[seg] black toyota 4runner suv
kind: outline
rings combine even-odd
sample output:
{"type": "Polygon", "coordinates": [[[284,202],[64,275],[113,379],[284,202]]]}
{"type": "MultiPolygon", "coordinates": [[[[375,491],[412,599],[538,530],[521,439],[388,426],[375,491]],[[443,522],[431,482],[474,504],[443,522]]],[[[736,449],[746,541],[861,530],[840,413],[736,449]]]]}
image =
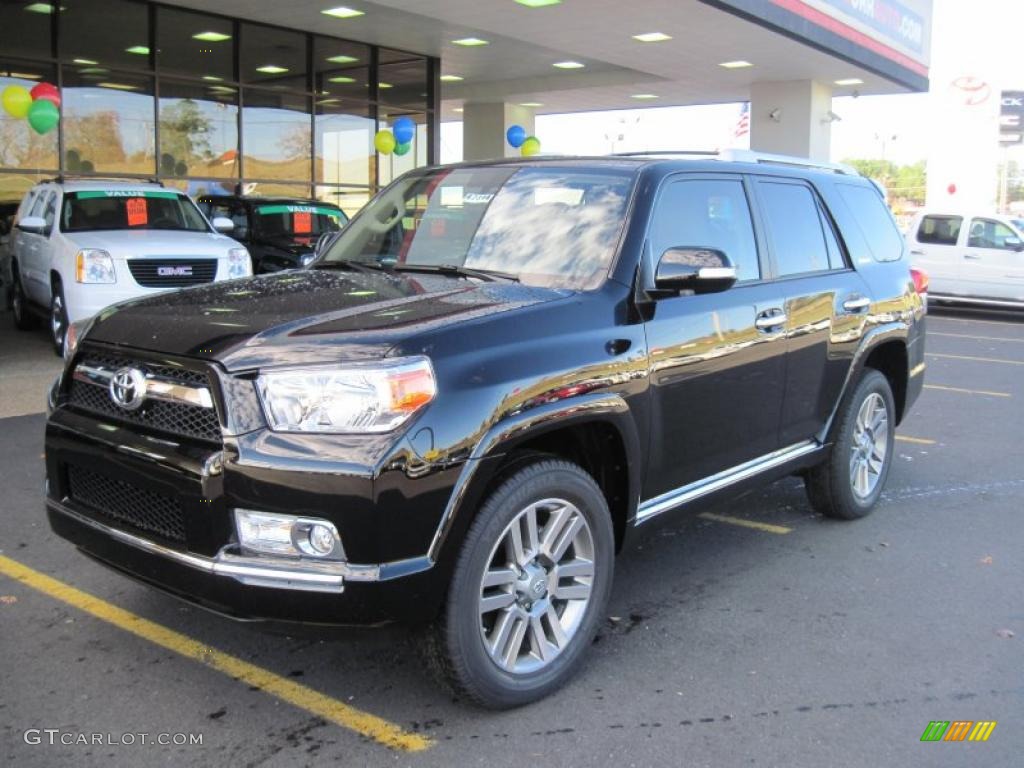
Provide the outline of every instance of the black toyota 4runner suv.
{"type": "Polygon", "coordinates": [[[512,707],[548,694],[574,674],[605,615],[617,552],[635,529],[673,509],[692,509],[785,475],[801,475],[815,510],[846,520],[867,514],[879,498],[894,455],[894,431],[923,388],[925,295],[903,256],[904,244],[876,186],[852,172],[751,155],[747,160],[635,158],[521,160],[418,169],[383,190],[308,269],[205,286],[117,305],[71,333],[66,369],[53,390],[46,433],[47,507],[52,529],[98,561],[187,600],[239,618],[334,623],[410,620],[428,623],[426,646],[458,691],[485,706],[512,707]]]}

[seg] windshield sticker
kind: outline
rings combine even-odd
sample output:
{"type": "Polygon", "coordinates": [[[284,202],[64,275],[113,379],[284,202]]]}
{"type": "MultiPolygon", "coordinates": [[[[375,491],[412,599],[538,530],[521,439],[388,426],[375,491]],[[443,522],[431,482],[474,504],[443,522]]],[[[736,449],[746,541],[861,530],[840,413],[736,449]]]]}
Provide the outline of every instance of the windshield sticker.
{"type": "Polygon", "coordinates": [[[147,202],[144,198],[137,197],[133,198],[129,198],[126,202],[127,223],[129,227],[145,226],[148,222],[148,215],[147,202]]]}
{"type": "Polygon", "coordinates": [[[295,234],[307,234],[312,232],[312,213],[307,211],[296,211],[292,213],[292,229],[295,234]]]}
{"type": "Polygon", "coordinates": [[[463,202],[467,204],[487,204],[492,200],[494,196],[493,194],[478,193],[468,193],[463,196],[463,202]]]}
{"type": "MultiPolygon", "coordinates": [[[[315,214],[325,216],[337,220],[340,218],[340,212],[336,209],[317,206],[287,205],[283,204],[281,205],[271,205],[259,206],[256,210],[260,215],[287,213],[298,214],[303,213],[309,215],[315,214]]],[[[308,229],[304,231],[312,231],[308,229]]]]}
{"type": "Polygon", "coordinates": [[[116,190],[90,191],[81,191],[73,193],[76,199],[115,198],[146,198],[177,199],[181,196],[176,192],[156,190],[132,189],[120,189],[116,190]]]}

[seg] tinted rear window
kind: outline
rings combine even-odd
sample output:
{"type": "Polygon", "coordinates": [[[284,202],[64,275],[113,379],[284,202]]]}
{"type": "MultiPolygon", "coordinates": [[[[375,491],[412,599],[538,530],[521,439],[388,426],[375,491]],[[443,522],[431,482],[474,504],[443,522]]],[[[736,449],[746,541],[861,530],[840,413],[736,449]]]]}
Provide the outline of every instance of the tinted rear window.
{"type": "Polygon", "coordinates": [[[904,241],[889,210],[878,191],[873,187],[839,183],[835,186],[853,215],[874,259],[881,262],[896,261],[903,257],[904,241]]]}
{"type": "Polygon", "coordinates": [[[952,246],[957,244],[963,220],[960,216],[952,216],[930,215],[924,217],[921,221],[916,235],[918,242],[927,244],[946,245],[952,246]]]}

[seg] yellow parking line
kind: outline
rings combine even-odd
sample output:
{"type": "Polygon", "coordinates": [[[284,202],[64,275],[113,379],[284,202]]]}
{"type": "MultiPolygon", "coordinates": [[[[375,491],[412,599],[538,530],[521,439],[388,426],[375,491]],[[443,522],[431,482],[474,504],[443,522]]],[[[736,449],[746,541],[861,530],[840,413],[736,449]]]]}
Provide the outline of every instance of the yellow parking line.
{"type": "Polygon", "coordinates": [[[928,331],[928,336],[935,336],[960,338],[991,341],[1004,342],[1024,343],[1024,338],[995,337],[975,335],[965,334],[948,333],[933,331],[928,331]]]}
{"type": "Polygon", "coordinates": [[[745,519],[705,512],[698,515],[701,518],[717,522],[735,525],[739,526],[776,534],[788,534],[793,530],[788,527],[758,522],[745,519]]]}
{"type": "Polygon", "coordinates": [[[929,439],[918,438],[900,435],[898,435],[894,438],[898,441],[923,445],[935,445],[937,441],[929,439]]]}
{"type": "Polygon", "coordinates": [[[1007,398],[1011,397],[1010,393],[982,390],[978,390],[963,388],[940,385],[933,385],[925,384],[924,389],[938,390],[966,394],[973,394],[1007,398]]]}
{"type": "Polygon", "coordinates": [[[1014,365],[1020,365],[1024,366],[1024,361],[1009,360],[997,358],[971,356],[936,353],[926,353],[926,356],[931,357],[964,360],[982,362],[998,363],[1014,365]]]}
{"type": "Polygon", "coordinates": [[[358,709],[255,665],[207,646],[187,636],[136,615],[8,558],[0,554],[0,573],[121,629],[183,656],[203,663],[239,681],[259,688],[295,706],[394,749],[412,752],[425,750],[434,744],[431,739],[406,731],[399,726],[384,719],[358,709]]]}

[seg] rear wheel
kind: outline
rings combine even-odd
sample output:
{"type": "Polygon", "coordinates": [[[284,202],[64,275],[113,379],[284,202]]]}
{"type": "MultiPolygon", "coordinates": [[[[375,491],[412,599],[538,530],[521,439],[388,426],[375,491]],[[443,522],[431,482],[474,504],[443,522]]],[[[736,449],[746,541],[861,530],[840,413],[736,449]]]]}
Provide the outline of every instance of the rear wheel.
{"type": "Polygon", "coordinates": [[[886,377],[877,370],[868,370],[844,405],[839,415],[839,423],[830,457],[826,462],[810,470],[805,477],[806,488],[813,507],[826,516],[842,519],[857,519],[870,513],[881,494],[890,468],[894,451],[895,409],[891,388],[886,377]]]}
{"type": "Polygon", "coordinates": [[[606,500],[593,479],[578,466],[564,461],[545,460],[514,473],[486,501],[470,529],[457,562],[443,616],[434,631],[431,646],[434,661],[457,692],[488,708],[510,708],[540,699],[563,685],[577,671],[604,615],[612,580],[614,561],[614,535],[606,500]]]}
{"type": "Polygon", "coordinates": [[[29,309],[26,295],[25,295],[17,265],[12,264],[12,291],[11,304],[15,327],[20,330],[30,330],[36,327],[36,318],[29,309]]]}
{"type": "Polygon", "coordinates": [[[55,352],[59,356],[63,356],[66,336],[68,328],[68,316],[61,282],[58,278],[53,281],[51,296],[49,323],[51,338],[55,352]]]}

